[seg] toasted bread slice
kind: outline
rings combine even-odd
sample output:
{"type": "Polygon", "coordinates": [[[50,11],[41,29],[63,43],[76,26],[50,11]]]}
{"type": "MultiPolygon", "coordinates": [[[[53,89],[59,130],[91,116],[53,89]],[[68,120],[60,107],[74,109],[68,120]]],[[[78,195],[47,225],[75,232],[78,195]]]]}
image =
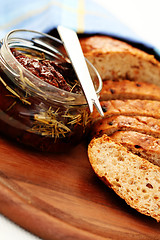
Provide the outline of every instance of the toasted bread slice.
{"type": "Polygon", "coordinates": [[[95,122],[92,127],[90,132],[91,138],[99,136],[102,136],[105,132],[105,134],[110,135],[117,131],[126,131],[124,130],[131,131],[129,130],[134,131],[142,133],[153,136],[158,138],[159,137],[160,139],[160,119],[156,119],[151,117],[137,116],[128,116],[118,115],[120,116],[115,116],[108,118],[101,119],[95,122]]]}
{"type": "MultiPolygon", "coordinates": [[[[104,114],[104,117],[109,117],[118,115],[135,116],[137,115],[141,116],[145,116],[157,118],[157,119],[160,118],[160,103],[159,101],[149,100],[141,100],[137,99],[133,100],[127,100],[118,100],[102,101],[101,104],[104,114]]],[[[93,118],[93,120],[97,120],[101,118],[98,112],[96,111],[94,111],[92,116],[93,118]]]]}
{"type": "Polygon", "coordinates": [[[125,147],[120,144],[116,143],[112,140],[106,135],[103,135],[102,137],[92,140],[89,145],[88,150],[88,154],[90,162],[95,172],[103,182],[111,188],[133,208],[134,208],[141,213],[152,217],[159,222],[160,220],[160,168],[146,160],[128,151],[125,147]]]}
{"type": "Polygon", "coordinates": [[[92,36],[90,37],[80,39],[82,48],[85,56],[96,68],[100,74],[103,79],[126,79],[143,82],[149,82],[160,86],[160,65],[159,61],[157,61],[153,55],[150,55],[124,42],[111,38],[107,36],[92,36]]]}
{"type": "Polygon", "coordinates": [[[130,131],[118,131],[113,134],[109,136],[116,142],[120,143],[124,146],[128,148],[127,149],[141,157],[142,157],[159,166],[160,166],[160,139],[144,134],[138,132],[130,131]]]}
{"type": "Polygon", "coordinates": [[[141,82],[137,82],[128,80],[116,81],[110,80],[106,80],[108,81],[103,81],[103,87],[100,96],[100,100],[102,101],[118,99],[122,100],[127,99],[138,99],[155,100],[160,101],[160,87],[150,83],[141,82]]]}

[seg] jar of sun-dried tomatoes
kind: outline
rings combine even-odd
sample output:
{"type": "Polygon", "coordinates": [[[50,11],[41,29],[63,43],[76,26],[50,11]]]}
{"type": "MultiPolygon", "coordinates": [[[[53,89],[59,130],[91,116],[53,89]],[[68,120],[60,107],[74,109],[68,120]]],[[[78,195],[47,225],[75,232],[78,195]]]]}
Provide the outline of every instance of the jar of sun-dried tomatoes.
{"type": "MultiPolygon", "coordinates": [[[[63,152],[81,141],[90,123],[90,116],[89,109],[79,83],[72,67],[64,52],[63,45],[61,41],[49,35],[34,31],[24,30],[14,30],[7,34],[1,42],[0,51],[0,132],[6,135],[10,138],[15,139],[22,144],[27,145],[42,151],[57,152],[63,152]]],[[[88,61],[88,65],[97,94],[100,92],[102,85],[101,79],[93,66],[88,61]]]]}

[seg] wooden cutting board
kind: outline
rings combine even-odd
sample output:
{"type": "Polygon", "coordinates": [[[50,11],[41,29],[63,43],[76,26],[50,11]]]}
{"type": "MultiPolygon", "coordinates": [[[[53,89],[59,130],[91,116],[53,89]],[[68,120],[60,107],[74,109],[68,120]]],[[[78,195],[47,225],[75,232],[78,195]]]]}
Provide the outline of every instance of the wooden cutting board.
{"type": "Polygon", "coordinates": [[[87,157],[87,145],[84,143],[80,144],[69,153],[60,155],[39,153],[23,148],[1,137],[0,140],[0,212],[13,221],[29,231],[46,240],[90,240],[127,240],[142,240],[160,239],[160,224],[149,217],[142,215],[130,207],[111,190],[104,185],[97,177],[92,170],[87,157]]]}

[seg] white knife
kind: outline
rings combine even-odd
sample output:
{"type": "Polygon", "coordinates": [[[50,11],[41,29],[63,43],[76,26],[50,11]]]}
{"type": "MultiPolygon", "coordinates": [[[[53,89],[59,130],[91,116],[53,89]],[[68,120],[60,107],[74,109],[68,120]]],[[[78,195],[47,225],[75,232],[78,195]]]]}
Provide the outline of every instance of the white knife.
{"type": "Polygon", "coordinates": [[[103,111],[102,109],[98,98],[88,69],[82,50],[78,37],[75,31],[72,30],[68,28],[59,25],[57,29],[63,43],[66,51],[68,55],[74,69],[80,82],[89,106],[90,112],[93,112],[93,104],[94,104],[98,111],[103,117],[104,115],[103,111]]]}

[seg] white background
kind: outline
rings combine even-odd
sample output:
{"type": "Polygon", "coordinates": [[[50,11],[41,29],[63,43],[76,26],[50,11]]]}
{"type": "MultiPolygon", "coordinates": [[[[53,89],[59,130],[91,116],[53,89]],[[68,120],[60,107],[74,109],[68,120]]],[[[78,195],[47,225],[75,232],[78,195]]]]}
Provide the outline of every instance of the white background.
{"type": "MultiPolygon", "coordinates": [[[[122,22],[126,23],[136,33],[141,37],[154,45],[160,49],[160,31],[159,27],[160,21],[160,0],[133,0],[135,1],[127,0],[95,0],[109,10],[119,18],[122,22]]],[[[1,215],[0,216],[0,240],[37,240],[40,239],[36,237],[22,229],[1,215]]]]}
{"type": "Polygon", "coordinates": [[[94,0],[94,1],[99,3],[109,10],[118,17],[121,21],[122,22],[126,24],[138,35],[143,39],[149,42],[155,46],[160,49],[160,26],[159,28],[160,20],[160,1],[158,0],[133,0],[135,1],[129,0],[94,0]]]}

